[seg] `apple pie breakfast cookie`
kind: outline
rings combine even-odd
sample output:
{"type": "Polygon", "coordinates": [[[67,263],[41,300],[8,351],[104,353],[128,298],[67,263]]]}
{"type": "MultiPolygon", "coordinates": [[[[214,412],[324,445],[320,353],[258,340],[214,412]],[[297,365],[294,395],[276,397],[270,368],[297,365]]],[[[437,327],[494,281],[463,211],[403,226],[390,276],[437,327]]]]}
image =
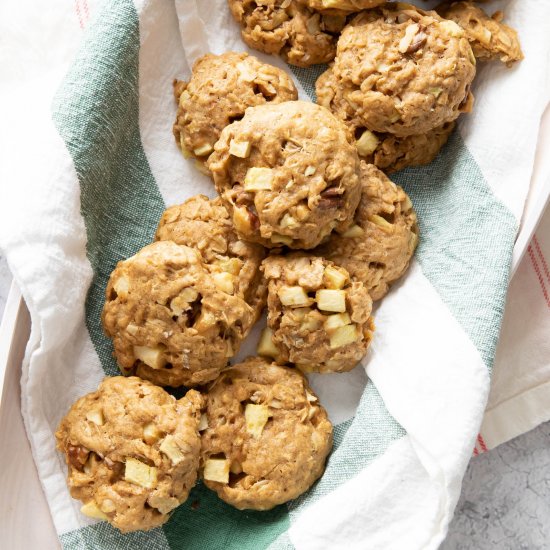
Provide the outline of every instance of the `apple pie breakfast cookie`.
{"type": "Polygon", "coordinates": [[[297,99],[297,90],[290,76],[281,69],[261,62],[256,58],[245,53],[228,52],[221,55],[208,54],[196,60],[189,82],[175,81],[174,90],[178,106],[177,118],[173,128],[174,135],[185,156],[193,156],[204,161],[213,150],[214,145],[224,127],[243,116],[247,107],[268,103],[278,103],[297,99]]]}
{"type": "Polygon", "coordinates": [[[361,162],[363,191],[360,204],[356,212],[354,224],[345,232],[332,235],[327,242],[317,249],[313,253],[326,258],[345,268],[352,278],[362,282],[369,291],[373,300],[379,300],[388,292],[390,285],[405,273],[418,242],[418,233],[417,218],[410,199],[401,187],[397,186],[382,172],[372,165],[361,162]]]}
{"type": "Polygon", "coordinates": [[[185,501],[196,480],[199,465],[200,445],[199,426],[203,397],[192,389],[178,401],[161,388],[139,378],[118,376],[104,379],[97,390],[77,400],[61,422],[56,433],[57,447],[64,454],[68,468],[67,482],[72,497],[83,502],[81,511],[90,517],[107,521],[122,532],[152,529],[166,523],[172,510],[185,501]]]}
{"type": "Polygon", "coordinates": [[[243,119],[225,127],[208,162],[216,187],[230,212],[238,234],[242,239],[262,244],[267,247],[314,248],[335,229],[343,231],[349,226],[360,197],[359,160],[350,134],[345,125],[327,110],[313,103],[302,101],[293,101],[275,105],[264,105],[248,109],[243,119]]]}
{"type": "Polygon", "coordinates": [[[400,137],[387,133],[374,132],[364,127],[363,122],[356,115],[351,105],[344,99],[341,85],[337,82],[331,67],[317,79],[316,86],[317,102],[343,121],[350,128],[356,140],[355,144],[360,157],[368,163],[373,164],[387,173],[403,169],[407,167],[428,164],[434,159],[447,141],[455,126],[455,122],[448,122],[439,127],[424,134],[400,137]]]}
{"type": "Polygon", "coordinates": [[[233,285],[233,294],[241,298],[252,308],[254,315],[254,322],[258,319],[265,305],[267,289],[266,284],[260,272],[260,265],[266,254],[266,250],[261,245],[239,240],[228,212],[220,198],[210,199],[204,195],[197,195],[178,205],[170,207],[163,213],[156,234],[156,240],[169,241],[194,248],[200,252],[204,263],[212,267],[220,281],[225,279],[228,286],[233,285]]]}
{"type": "Polygon", "coordinates": [[[457,23],[464,30],[473,50],[475,57],[484,60],[500,60],[509,66],[515,62],[523,59],[523,55],[517,32],[502,22],[504,17],[503,12],[499,11],[490,16],[482,9],[470,1],[457,1],[459,2],[443,3],[436,9],[441,16],[457,23]]]}
{"type": "Polygon", "coordinates": [[[286,256],[270,256],[264,261],[263,268],[268,284],[268,326],[262,334],[257,354],[270,357],[280,363],[292,362],[304,372],[343,372],[351,370],[365,355],[373,335],[374,325],[371,315],[372,301],[367,288],[360,281],[352,281],[347,271],[322,258],[297,253],[286,256]]]}
{"type": "Polygon", "coordinates": [[[297,497],[308,489],[323,473],[327,456],[332,447],[332,427],[325,410],[299,370],[273,364],[261,358],[250,358],[245,361],[224,370],[216,381],[211,384],[206,395],[206,429],[202,432],[201,467],[204,483],[216,492],[221,499],[239,509],[267,510],[297,497]]]}
{"type": "Polygon", "coordinates": [[[455,22],[443,20],[434,12],[426,12],[400,2],[385,4],[378,8],[361,12],[344,29],[339,40],[333,70],[344,96],[365,128],[378,132],[387,132],[399,136],[417,135],[425,133],[457,118],[461,112],[470,112],[473,100],[469,90],[475,74],[475,58],[464,31],[455,22]]]}
{"type": "Polygon", "coordinates": [[[219,267],[205,264],[197,250],[168,241],[158,241],[145,247],[132,257],[119,263],[111,275],[107,287],[102,319],[106,334],[113,339],[115,357],[122,372],[127,375],[134,374],[160,385],[173,386],[196,386],[213,380],[236,352],[249,331],[257,315],[242,297],[235,294],[234,276],[219,267]]]}

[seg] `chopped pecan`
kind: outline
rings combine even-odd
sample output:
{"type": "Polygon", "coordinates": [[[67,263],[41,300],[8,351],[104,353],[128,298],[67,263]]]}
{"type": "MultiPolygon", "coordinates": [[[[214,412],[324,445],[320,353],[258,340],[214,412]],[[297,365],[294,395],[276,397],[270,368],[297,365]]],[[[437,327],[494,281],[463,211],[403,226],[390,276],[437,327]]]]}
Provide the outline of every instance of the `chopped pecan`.
{"type": "Polygon", "coordinates": [[[81,446],[77,446],[69,445],[67,449],[67,456],[69,464],[76,469],[83,472],[83,467],[87,460],[90,452],[89,450],[81,446]]]}

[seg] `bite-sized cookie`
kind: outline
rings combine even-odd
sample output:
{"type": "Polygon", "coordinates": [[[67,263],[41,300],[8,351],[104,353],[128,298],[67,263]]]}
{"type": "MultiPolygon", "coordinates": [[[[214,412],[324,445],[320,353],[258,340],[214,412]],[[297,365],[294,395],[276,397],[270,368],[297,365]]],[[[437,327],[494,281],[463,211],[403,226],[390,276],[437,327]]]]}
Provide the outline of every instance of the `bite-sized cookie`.
{"type": "Polygon", "coordinates": [[[286,256],[270,256],[264,261],[263,268],[268,284],[268,328],[263,331],[258,350],[259,355],[269,356],[281,363],[293,363],[304,372],[343,372],[351,370],[363,358],[372,339],[374,324],[371,315],[372,301],[367,288],[360,281],[352,281],[347,271],[322,258],[297,253],[286,256]]]}
{"type": "Polygon", "coordinates": [[[355,216],[355,223],[344,233],[332,235],[327,242],[313,252],[319,256],[323,256],[346,269],[352,278],[362,282],[368,289],[373,300],[379,300],[388,292],[390,285],[405,273],[418,242],[418,230],[416,214],[409,198],[402,188],[391,182],[385,174],[372,165],[362,162],[362,174],[363,194],[355,216]]]}
{"type": "Polygon", "coordinates": [[[318,245],[333,229],[344,230],[349,226],[360,197],[359,160],[350,134],[345,125],[327,110],[311,102],[293,101],[275,105],[265,105],[248,109],[243,119],[228,126],[224,129],[208,162],[216,187],[230,212],[237,232],[241,238],[270,247],[288,246],[292,248],[308,249],[318,245]]]}
{"type": "Polygon", "coordinates": [[[455,122],[448,122],[439,127],[424,134],[400,137],[387,133],[374,132],[366,128],[361,120],[357,117],[353,108],[343,96],[342,87],[337,81],[331,67],[317,79],[316,86],[317,102],[332,112],[350,128],[356,140],[356,146],[359,156],[366,161],[389,173],[411,166],[421,165],[430,163],[437,155],[454,129],[455,122]]]}
{"type": "Polygon", "coordinates": [[[191,390],[179,401],[159,387],[136,377],[119,377],[104,378],[97,391],[90,393],[76,401],[61,422],[56,433],[57,447],[64,454],[68,469],[67,483],[72,497],[83,502],[81,512],[93,518],[105,520],[123,532],[154,529],[166,522],[171,511],[187,499],[189,492],[195,483],[199,466],[200,438],[198,431],[204,400],[198,392],[191,390]]]}
{"type": "Polygon", "coordinates": [[[278,54],[289,63],[301,67],[308,67],[312,65],[331,61],[335,56],[337,38],[346,21],[345,13],[332,12],[325,14],[311,10],[299,0],[228,0],[231,11],[236,21],[240,23],[243,40],[252,48],[270,54],[278,54]]]}
{"type": "Polygon", "coordinates": [[[455,22],[464,29],[467,37],[471,44],[475,57],[484,60],[500,60],[509,66],[514,62],[524,59],[517,32],[503,22],[504,15],[501,11],[497,11],[491,16],[471,1],[459,1],[450,3],[443,3],[436,9],[441,16],[455,22]]]}
{"type": "Polygon", "coordinates": [[[207,428],[202,432],[201,469],[205,484],[216,492],[221,499],[239,509],[267,510],[297,497],[308,489],[323,473],[327,456],[332,446],[332,427],[325,410],[299,370],[273,364],[261,358],[249,358],[244,362],[226,369],[210,387],[207,394],[206,418],[207,428]]]}
{"type": "Polygon", "coordinates": [[[387,0],[298,0],[300,1],[311,9],[321,11],[330,10],[340,10],[346,12],[357,12],[366,9],[370,9],[385,3],[387,0]]]}
{"type": "Polygon", "coordinates": [[[256,58],[245,53],[228,52],[221,55],[206,54],[195,62],[190,82],[177,81],[173,84],[178,106],[177,118],[173,128],[174,135],[184,155],[192,155],[203,161],[208,157],[223,128],[232,122],[242,118],[247,107],[268,103],[278,103],[297,99],[298,95],[295,85],[289,75],[279,68],[261,62],[256,58]]]}
{"type": "Polygon", "coordinates": [[[236,352],[249,331],[257,315],[241,296],[235,295],[235,276],[218,267],[204,264],[197,250],[168,241],[159,241],[145,247],[132,257],[119,263],[111,275],[106,290],[106,301],[102,316],[103,325],[107,335],[113,340],[114,354],[123,374],[135,374],[160,385],[175,386],[195,386],[213,380],[236,352]]]}
{"type": "Polygon", "coordinates": [[[434,12],[426,12],[400,2],[392,3],[360,13],[346,26],[338,42],[337,54],[333,68],[336,79],[342,85],[344,98],[349,102],[362,125],[372,131],[391,133],[400,136],[417,135],[425,133],[457,118],[461,112],[466,112],[471,109],[472,101],[469,89],[475,75],[475,58],[464,31],[454,22],[443,20],[434,12]]]}
{"type": "Polygon", "coordinates": [[[226,277],[228,284],[233,284],[233,294],[243,299],[253,310],[255,322],[260,315],[265,305],[267,289],[266,284],[260,272],[260,265],[266,254],[266,250],[260,245],[239,240],[228,212],[220,198],[210,199],[204,195],[197,195],[180,204],[168,208],[162,215],[156,234],[156,240],[166,240],[194,248],[200,252],[204,263],[209,265],[213,273],[225,273],[229,275],[216,275],[216,277],[226,277]]]}

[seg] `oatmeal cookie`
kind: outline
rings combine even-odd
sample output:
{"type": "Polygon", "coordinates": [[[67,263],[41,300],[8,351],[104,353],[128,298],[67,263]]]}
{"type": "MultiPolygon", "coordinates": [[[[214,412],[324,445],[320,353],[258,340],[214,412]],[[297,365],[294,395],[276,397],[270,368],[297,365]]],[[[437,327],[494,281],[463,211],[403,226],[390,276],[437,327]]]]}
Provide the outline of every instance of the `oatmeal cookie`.
{"type": "Polygon", "coordinates": [[[343,372],[351,370],[365,355],[372,338],[374,324],[371,316],[372,302],[367,288],[360,281],[352,281],[347,271],[322,258],[300,254],[292,254],[288,256],[270,256],[264,261],[263,268],[268,284],[268,328],[263,332],[258,349],[258,354],[269,356],[281,363],[293,362],[303,372],[343,372]]]}
{"type": "Polygon", "coordinates": [[[324,11],[340,10],[346,12],[358,12],[365,9],[370,9],[385,3],[387,0],[298,0],[313,10],[324,11]]]}
{"type": "Polygon", "coordinates": [[[450,3],[443,3],[436,9],[441,16],[455,22],[465,30],[466,36],[470,42],[475,57],[484,60],[500,60],[509,66],[515,62],[523,59],[523,55],[517,32],[502,22],[505,15],[500,11],[495,12],[491,17],[482,9],[470,1],[459,1],[450,3]]]}
{"type": "Polygon", "coordinates": [[[313,11],[298,0],[228,0],[232,14],[241,27],[242,38],[250,47],[269,54],[278,54],[289,63],[301,67],[308,67],[312,65],[331,61],[335,56],[337,38],[346,21],[345,12],[334,11],[326,14],[313,11]]]}
{"type": "Polygon", "coordinates": [[[447,141],[455,126],[455,122],[448,122],[439,127],[424,134],[400,137],[387,133],[374,132],[366,128],[361,120],[356,116],[353,108],[343,97],[342,88],[337,81],[331,67],[318,78],[316,85],[317,102],[343,121],[350,128],[356,140],[356,146],[359,156],[368,163],[371,163],[388,173],[403,169],[407,167],[428,164],[434,159],[447,141]]]}
{"type": "Polygon", "coordinates": [[[216,187],[230,212],[237,232],[241,238],[269,247],[312,248],[320,243],[333,229],[344,230],[349,226],[360,197],[359,160],[350,134],[345,125],[325,109],[313,103],[302,101],[295,101],[274,105],[265,105],[248,109],[243,119],[228,126],[223,131],[208,162],[216,187]]]}
{"type": "Polygon", "coordinates": [[[107,335],[113,339],[115,357],[123,374],[135,374],[156,384],[176,387],[181,385],[194,386],[213,380],[236,352],[249,331],[256,317],[255,311],[242,298],[235,294],[234,276],[218,267],[204,264],[197,250],[168,241],[159,241],[145,247],[134,256],[118,263],[108,282],[102,320],[107,335]]]}
{"type": "Polygon", "coordinates": [[[289,75],[279,68],[261,62],[256,58],[245,53],[228,52],[221,55],[208,54],[195,61],[190,82],[175,81],[174,90],[178,106],[177,118],[172,131],[185,156],[192,155],[204,161],[213,150],[214,145],[224,127],[243,116],[247,107],[268,103],[278,103],[297,99],[298,95],[295,85],[289,75]]]}
{"type": "Polygon", "coordinates": [[[253,310],[255,322],[260,315],[265,305],[267,289],[266,284],[260,272],[260,265],[267,251],[260,245],[239,240],[228,212],[220,198],[210,199],[204,195],[198,195],[189,199],[182,204],[170,207],[163,213],[156,234],[156,240],[167,240],[196,249],[201,253],[203,261],[217,271],[230,274],[225,277],[233,284],[235,296],[242,298],[253,310]]]}
{"type": "Polygon", "coordinates": [[[202,432],[201,469],[205,484],[216,492],[221,499],[239,509],[266,510],[297,497],[308,489],[323,473],[327,456],[332,446],[332,427],[326,412],[309,386],[307,380],[298,370],[276,365],[259,358],[249,358],[244,362],[226,369],[208,389],[206,413],[207,428],[202,432]]]}
{"type": "Polygon", "coordinates": [[[198,392],[191,390],[179,401],[160,388],[136,377],[127,378],[118,376],[104,379],[97,390],[77,400],[61,422],[56,433],[57,447],[64,454],[68,469],[67,483],[72,497],[83,502],[81,512],[93,518],[105,520],[123,532],[154,529],[166,522],[171,511],[186,500],[197,478],[200,450],[199,423],[204,400],[198,392]]]}
{"type": "Polygon", "coordinates": [[[390,285],[405,273],[418,242],[418,233],[417,218],[410,199],[401,187],[397,186],[375,167],[362,162],[362,172],[363,194],[355,216],[355,223],[344,233],[332,235],[326,243],[313,252],[318,255],[325,257],[346,269],[352,278],[362,282],[368,289],[373,300],[379,300],[388,292],[390,285]]]}
{"type": "Polygon", "coordinates": [[[362,125],[372,131],[391,133],[398,136],[418,135],[423,134],[457,118],[461,112],[466,112],[471,109],[472,101],[469,89],[475,75],[475,58],[464,31],[454,22],[443,20],[434,12],[426,12],[400,2],[392,3],[360,13],[345,28],[338,43],[338,49],[333,68],[336,79],[342,87],[343,96],[351,106],[362,125]]]}

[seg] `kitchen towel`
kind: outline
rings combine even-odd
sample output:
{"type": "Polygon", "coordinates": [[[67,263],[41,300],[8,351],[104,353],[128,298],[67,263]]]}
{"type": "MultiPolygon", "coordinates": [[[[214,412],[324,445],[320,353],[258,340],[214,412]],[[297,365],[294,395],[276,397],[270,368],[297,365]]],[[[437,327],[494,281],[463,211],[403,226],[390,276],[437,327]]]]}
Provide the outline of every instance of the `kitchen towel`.
{"type": "MultiPolygon", "coordinates": [[[[419,216],[421,241],[410,270],[376,309],[376,340],[364,362],[349,374],[310,377],[335,425],[335,446],[322,479],[302,498],[268,512],[239,512],[229,507],[199,484],[166,525],[151,532],[122,535],[108,525],[87,519],[66,491],[64,459],[56,452],[53,432],[74,399],[96,388],[103,375],[117,374],[110,343],[103,335],[99,319],[106,281],[115,264],[150,242],[163,209],[199,192],[213,195],[212,183],[180,154],[170,133],[176,110],[171,87],[173,77],[188,78],[193,61],[203,53],[246,49],[224,0],[86,0],[49,2],[47,11],[37,2],[13,2],[0,5],[2,89],[1,182],[0,243],[31,312],[33,325],[23,369],[22,410],[33,454],[60,539],[65,548],[278,549],[435,549],[443,539],[459,495],[462,476],[473,450],[483,416],[508,285],[512,251],[532,171],[540,118],[549,100],[549,36],[540,21],[549,20],[550,6],[545,0],[512,0],[494,3],[490,8],[505,7],[509,22],[519,30],[526,59],[511,70],[497,63],[480,67],[474,88],[475,112],[464,118],[438,158],[429,166],[406,170],[392,177],[408,191],[419,216]]],[[[256,55],[291,72],[303,98],[313,99],[313,83],[321,68],[304,70],[285,66],[279,59],[256,55]]],[[[241,356],[254,350],[256,330],[245,345],[241,356]]]]}

